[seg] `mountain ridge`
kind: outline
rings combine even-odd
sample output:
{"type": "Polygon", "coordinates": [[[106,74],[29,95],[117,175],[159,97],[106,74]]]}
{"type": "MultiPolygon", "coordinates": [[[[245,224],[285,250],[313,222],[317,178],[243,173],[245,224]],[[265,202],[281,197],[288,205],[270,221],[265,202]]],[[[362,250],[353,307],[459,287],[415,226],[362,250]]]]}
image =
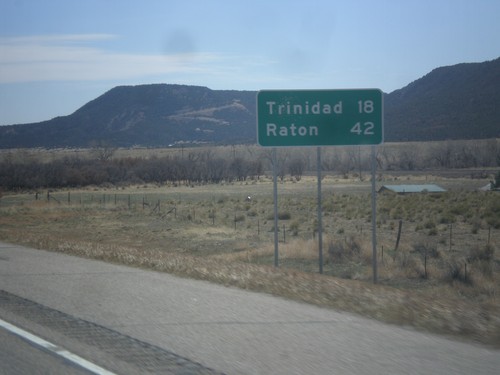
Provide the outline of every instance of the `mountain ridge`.
{"type": "Polygon", "coordinates": [[[411,140],[415,141],[430,140],[492,138],[500,136],[500,58],[480,63],[463,63],[445,67],[440,67],[433,70],[419,79],[400,89],[394,91],[386,96],[385,122],[390,124],[392,135],[397,141],[411,140]],[[425,117],[419,114],[425,109],[425,117]],[[394,125],[401,124],[400,128],[394,125]]]}
{"type": "MultiPolygon", "coordinates": [[[[163,147],[177,144],[196,143],[221,144],[256,143],[256,91],[222,90],[212,90],[206,87],[163,83],[132,86],[117,86],[85,104],[70,115],[36,123],[4,126],[0,127],[0,148],[61,147],[86,147],[96,142],[103,142],[119,147],[143,146],[148,147],[163,147]]],[[[479,63],[464,63],[435,69],[404,87],[384,95],[385,129],[385,141],[416,141],[458,139],[500,138],[500,58],[490,61],[479,63]]]]}

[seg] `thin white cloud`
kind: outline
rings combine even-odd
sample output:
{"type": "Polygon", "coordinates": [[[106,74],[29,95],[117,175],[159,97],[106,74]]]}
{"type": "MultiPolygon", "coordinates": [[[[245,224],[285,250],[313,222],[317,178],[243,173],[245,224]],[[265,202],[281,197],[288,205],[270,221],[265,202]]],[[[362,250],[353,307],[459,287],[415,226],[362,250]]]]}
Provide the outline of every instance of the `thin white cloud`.
{"type": "Polygon", "coordinates": [[[207,72],[218,65],[224,65],[224,56],[212,53],[186,53],[162,55],[120,53],[108,51],[95,45],[95,42],[116,38],[116,36],[107,34],[82,34],[78,35],[62,35],[0,38],[0,83],[47,81],[66,81],[128,79],[153,75],[179,73],[198,73],[207,72]]]}
{"type": "Polygon", "coordinates": [[[274,57],[258,55],[247,56],[233,53],[188,52],[159,54],[137,54],[113,51],[106,47],[119,36],[108,34],[81,34],[77,35],[48,35],[10,38],[0,37],[0,84],[40,82],[93,82],[104,81],[119,84],[123,82],[138,84],[152,82],[163,82],[200,85],[222,89],[253,89],[277,87],[310,87],[309,82],[321,81],[321,72],[284,71],[279,60],[274,57]]]}
{"type": "Polygon", "coordinates": [[[46,35],[16,36],[12,37],[0,37],[0,44],[39,44],[63,42],[81,42],[116,39],[118,36],[114,34],[48,34],[46,35]]]}

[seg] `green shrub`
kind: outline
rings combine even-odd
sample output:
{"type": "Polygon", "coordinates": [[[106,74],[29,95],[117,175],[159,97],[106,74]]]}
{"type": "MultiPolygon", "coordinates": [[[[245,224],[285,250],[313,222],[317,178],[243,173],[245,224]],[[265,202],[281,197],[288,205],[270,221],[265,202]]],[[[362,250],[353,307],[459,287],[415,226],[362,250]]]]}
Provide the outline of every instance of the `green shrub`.
{"type": "MultiPolygon", "coordinates": [[[[470,282],[471,279],[467,273],[468,272],[467,267],[467,262],[461,259],[448,259],[444,264],[444,277],[445,281],[453,282],[454,281],[466,282],[470,282]]],[[[470,265],[469,268],[470,271],[470,265]]]]}
{"type": "Polygon", "coordinates": [[[448,212],[446,213],[442,213],[444,214],[440,216],[439,221],[440,224],[450,224],[455,223],[456,219],[455,216],[448,212]]]}
{"type": "Polygon", "coordinates": [[[330,261],[337,262],[347,260],[347,261],[358,260],[360,259],[362,249],[360,244],[354,237],[350,237],[342,241],[330,241],[328,244],[328,253],[330,261]]]}
{"type": "Polygon", "coordinates": [[[500,217],[498,216],[488,216],[487,218],[486,216],[486,221],[489,226],[495,229],[500,229],[500,217]]]}
{"type": "Polygon", "coordinates": [[[477,234],[481,228],[481,221],[477,219],[476,219],[472,221],[472,225],[471,232],[473,234],[477,234]]]}
{"type": "Polygon", "coordinates": [[[422,257],[435,258],[439,258],[440,254],[435,245],[427,243],[418,243],[413,245],[413,251],[419,253],[422,257]]]}
{"type": "Polygon", "coordinates": [[[289,229],[291,231],[293,236],[297,236],[299,232],[300,223],[298,221],[294,221],[290,224],[289,229]]]}
{"type": "Polygon", "coordinates": [[[464,216],[469,212],[469,208],[467,204],[463,203],[463,204],[456,205],[451,207],[450,210],[450,214],[454,215],[455,216],[464,216]]]}
{"type": "Polygon", "coordinates": [[[428,234],[430,236],[436,236],[438,234],[437,230],[438,229],[434,227],[434,228],[429,229],[428,234]]]}
{"type": "Polygon", "coordinates": [[[489,244],[488,245],[482,246],[476,246],[471,249],[470,250],[468,256],[468,261],[472,262],[475,261],[485,261],[490,262],[494,260],[495,248],[493,245],[489,244]]]}
{"type": "Polygon", "coordinates": [[[427,229],[435,229],[436,227],[436,223],[434,221],[430,220],[429,220],[424,223],[424,227],[427,229]]]}
{"type": "MultiPolygon", "coordinates": [[[[278,219],[281,220],[290,220],[292,215],[287,211],[283,212],[278,212],[278,219]]],[[[274,220],[274,213],[271,213],[266,216],[267,221],[268,220],[274,220]]]]}
{"type": "Polygon", "coordinates": [[[284,212],[279,212],[278,214],[278,218],[281,220],[289,220],[291,219],[291,215],[290,212],[286,211],[284,212]]]}
{"type": "Polygon", "coordinates": [[[247,216],[252,217],[256,217],[258,214],[256,210],[251,210],[247,212],[247,216]]]}
{"type": "Polygon", "coordinates": [[[240,222],[245,221],[245,216],[243,215],[235,215],[234,220],[236,222],[240,222]]]}

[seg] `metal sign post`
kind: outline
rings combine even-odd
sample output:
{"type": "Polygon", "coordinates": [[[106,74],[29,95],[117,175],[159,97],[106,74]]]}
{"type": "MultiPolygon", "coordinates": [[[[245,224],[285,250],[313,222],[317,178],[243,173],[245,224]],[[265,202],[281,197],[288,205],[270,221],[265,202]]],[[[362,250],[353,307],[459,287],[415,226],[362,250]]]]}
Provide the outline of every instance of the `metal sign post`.
{"type": "Polygon", "coordinates": [[[323,256],[322,225],[322,205],[321,182],[322,177],[321,168],[321,147],[317,147],[317,197],[318,213],[317,211],[318,219],[318,239],[319,261],[319,273],[322,274],[323,272],[323,256]]]}
{"type": "Polygon", "coordinates": [[[376,166],[376,146],[371,146],[371,175],[372,179],[371,190],[372,217],[372,257],[373,279],[373,283],[377,283],[378,281],[377,253],[377,249],[376,232],[376,166]]]}
{"type": "MultiPolygon", "coordinates": [[[[318,229],[320,273],[323,272],[321,186],[321,155],[320,146],[377,145],[383,143],[383,95],[380,89],[353,89],[351,90],[267,90],[259,91],[257,95],[257,140],[259,145],[266,147],[274,147],[273,151],[275,242],[275,266],[278,266],[278,225],[276,159],[276,147],[309,146],[317,146],[318,182],[318,229]]],[[[376,233],[375,160],[375,147],[372,151],[372,233],[374,282],[377,282],[376,233]]]]}
{"type": "Polygon", "coordinates": [[[278,204],[277,181],[277,158],[276,154],[277,154],[276,148],[273,148],[272,153],[273,175],[273,190],[274,212],[274,267],[278,267],[279,263],[278,259],[279,255],[278,248],[278,204]]]}

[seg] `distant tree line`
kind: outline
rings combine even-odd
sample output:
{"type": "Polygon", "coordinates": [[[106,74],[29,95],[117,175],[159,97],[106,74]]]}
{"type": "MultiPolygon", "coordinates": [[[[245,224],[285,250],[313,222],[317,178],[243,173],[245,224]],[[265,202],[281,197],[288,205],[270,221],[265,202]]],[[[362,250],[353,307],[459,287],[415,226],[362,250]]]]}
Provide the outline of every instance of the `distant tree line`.
{"type": "MultiPolygon", "coordinates": [[[[116,186],[145,183],[168,184],[198,184],[240,181],[258,178],[273,169],[272,149],[253,146],[242,146],[182,149],[176,150],[165,156],[155,156],[154,152],[145,156],[127,156],[127,152],[120,157],[116,156],[115,150],[98,144],[85,155],[68,155],[50,159],[42,157],[43,154],[30,154],[25,150],[11,151],[0,154],[0,188],[6,190],[73,187],[110,185],[116,186]]],[[[494,167],[500,166],[500,141],[495,139],[479,141],[454,141],[423,143],[403,143],[382,145],[377,148],[376,158],[378,170],[416,170],[494,167]]],[[[333,148],[324,147],[322,154],[322,170],[326,173],[331,172],[346,175],[358,175],[361,179],[370,169],[370,148],[362,147],[349,147],[333,148]]],[[[284,148],[277,151],[276,168],[278,177],[283,180],[287,175],[299,181],[306,172],[312,173],[316,171],[316,148],[284,148]]]]}
{"type": "Polygon", "coordinates": [[[46,162],[32,161],[28,162],[7,160],[0,161],[0,186],[7,190],[46,188],[79,187],[91,185],[112,185],[116,186],[139,183],[180,183],[184,184],[205,183],[218,183],[222,181],[243,181],[249,178],[259,177],[263,172],[262,162],[235,158],[230,160],[219,158],[204,159],[202,154],[192,154],[185,158],[176,157],[150,158],[124,158],[113,160],[91,160],[79,158],[68,158],[46,162]]]}

